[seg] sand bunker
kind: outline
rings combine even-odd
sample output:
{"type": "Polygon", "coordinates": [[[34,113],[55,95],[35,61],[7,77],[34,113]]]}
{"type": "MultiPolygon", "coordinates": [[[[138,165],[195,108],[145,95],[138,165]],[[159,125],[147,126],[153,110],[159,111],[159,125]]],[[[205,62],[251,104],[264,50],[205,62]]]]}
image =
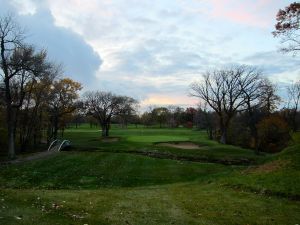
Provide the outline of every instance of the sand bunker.
{"type": "Polygon", "coordinates": [[[161,146],[163,146],[176,148],[185,149],[197,149],[201,148],[197,145],[191,142],[167,142],[165,143],[160,143],[156,145],[161,146]]]}
{"type": "Polygon", "coordinates": [[[117,137],[105,137],[107,138],[102,138],[101,141],[104,142],[108,143],[109,142],[118,142],[119,140],[119,138],[117,137]]]}

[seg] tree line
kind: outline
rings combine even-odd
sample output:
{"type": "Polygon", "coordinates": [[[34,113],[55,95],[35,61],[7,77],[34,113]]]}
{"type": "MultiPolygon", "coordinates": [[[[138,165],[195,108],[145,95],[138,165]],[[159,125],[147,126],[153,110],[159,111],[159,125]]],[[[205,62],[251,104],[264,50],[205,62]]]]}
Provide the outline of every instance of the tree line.
{"type": "Polygon", "coordinates": [[[192,83],[190,87],[192,96],[199,97],[206,106],[202,113],[205,119],[206,129],[209,129],[208,133],[211,139],[216,139],[224,144],[235,144],[253,148],[258,152],[259,150],[268,151],[277,151],[285,146],[290,139],[290,130],[297,131],[299,124],[299,115],[298,108],[300,97],[300,80],[287,88],[289,98],[287,106],[280,110],[277,110],[278,105],[282,102],[281,98],[276,92],[276,86],[263,76],[262,72],[256,68],[242,65],[220,70],[209,71],[202,75],[202,81],[192,83]]]}
{"type": "MultiPolygon", "coordinates": [[[[256,68],[244,65],[210,71],[202,74],[201,81],[190,84],[190,95],[200,99],[200,105],[196,108],[183,108],[178,106],[152,107],[139,115],[139,104],[137,100],[131,97],[119,95],[110,92],[98,91],[89,91],[80,96],[81,84],[63,75],[62,66],[49,60],[47,56],[47,51],[25,42],[25,32],[14,20],[12,16],[5,16],[0,18],[0,125],[0,149],[7,149],[9,158],[15,158],[16,153],[44,146],[64,133],[64,129],[71,123],[78,125],[83,122],[89,122],[92,126],[97,123],[101,128],[103,137],[109,136],[111,123],[117,123],[124,127],[129,124],[142,125],[146,127],[154,126],[175,128],[181,126],[206,130],[209,138],[225,144],[233,144],[255,149],[257,151],[278,151],[284,147],[290,139],[291,130],[297,131],[299,127],[299,115],[300,81],[294,83],[287,88],[288,102],[284,108],[278,110],[278,106],[283,103],[276,91],[276,86],[263,76],[263,72],[256,68]]],[[[280,11],[277,16],[278,23],[274,35],[279,36],[286,35],[290,38],[294,30],[298,31],[299,27],[294,24],[300,22],[291,20],[291,15],[298,15],[300,11],[300,4],[291,4],[290,8],[280,11]]],[[[296,47],[288,49],[297,51],[296,47]]]]}
{"type": "Polygon", "coordinates": [[[15,158],[17,150],[22,152],[31,148],[35,149],[44,144],[48,144],[53,140],[58,138],[58,130],[63,131],[70,118],[81,113],[94,116],[103,129],[102,136],[108,136],[111,118],[117,115],[128,114],[133,111],[137,101],[131,97],[115,95],[109,92],[87,92],[80,100],[79,92],[82,88],[81,84],[69,78],[63,76],[62,67],[48,59],[46,50],[38,50],[36,47],[25,42],[25,34],[22,28],[14,21],[13,17],[8,15],[0,18],[0,73],[1,77],[0,84],[0,126],[1,138],[0,143],[1,149],[8,149],[8,158],[15,158]]]}

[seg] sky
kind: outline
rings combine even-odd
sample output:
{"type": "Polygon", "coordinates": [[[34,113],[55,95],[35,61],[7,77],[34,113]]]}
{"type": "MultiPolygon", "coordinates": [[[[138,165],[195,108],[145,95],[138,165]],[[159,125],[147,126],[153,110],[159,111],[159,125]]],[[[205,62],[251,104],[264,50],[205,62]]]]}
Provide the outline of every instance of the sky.
{"type": "Polygon", "coordinates": [[[192,82],[200,80],[203,73],[208,70],[219,69],[242,64],[258,67],[272,82],[276,83],[280,94],[284,95],[285,87],[291,83],[300,79],[300,55],[294,57],[290,54],[279,53],[280,41],[273,37],[271,33],[274,29],[276,13],[280,9],[288,5],[293,1],[281,0],[0,0],[0,16],[10,13],[14,15],[16,20],[26,29],[26,41],[35,45],[39,48],[47,49],[50,60],[62,64],[66,76],[82,83],[84,87],[83,91],[94,90],[111,91],[117,94],[131,96],[140,101],[143,108],[152,105],[165,105],[196,106],[200,99],[189,97],[189,86],[192,82]]]}

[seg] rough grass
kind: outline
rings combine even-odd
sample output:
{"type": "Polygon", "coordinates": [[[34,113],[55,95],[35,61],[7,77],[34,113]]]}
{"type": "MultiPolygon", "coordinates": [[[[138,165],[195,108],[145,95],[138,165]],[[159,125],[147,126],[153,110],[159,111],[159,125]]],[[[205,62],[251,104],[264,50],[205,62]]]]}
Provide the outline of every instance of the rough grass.
{"type": "Polygon", "coordinates": [[[2,200],[1,205],[5,207],[0,213],[2,224],[122,224],[137,224],[141,225],[158,224],[201,224],[205,225],[226,224],[255,224],[259,225],[268,224],[272,225],[277,224],[297,224],[299,220],[299,203],[281,199],[271,198],[250,193],[238,191],[217,186],[214,183],[208,184],[188,183],[190,184],[180,184],[153,186],[149,187],[99,189],[95,190],[33,190],[29,189],[18,191],[9,189],[1,190],[2,200]],[[17,217],[23,218],[20,220],[15,218],[17,217]]]}
{"type": "Polygon", "coordinates": [[[172,160],[159,160],[143,156],[128,154],[120,154],[93,152],[62,152],[52,157],[45,159],[19,165],[12,165],[1,168],[0,175],[0,186],[7,188],[64,189],[96,189],[100,187],[129,187],[155,185],[201,180],[220,175],[227,174],[232,171],[233,167],[208,163],[203,163],[183,162],[172,160]]]}
{"type": "Polygon", "coordinates": [[[233,187],[245,190],[249,190],[253,192],[275,196],[285,197],[293,199],[300,201],[300,144],[286,148],[283,152],[274,155],[269,157],[266,163],[262,165],[248,167],[246,170],[234,172],[229,178],[224,179],[226,184],[233,187]]]}

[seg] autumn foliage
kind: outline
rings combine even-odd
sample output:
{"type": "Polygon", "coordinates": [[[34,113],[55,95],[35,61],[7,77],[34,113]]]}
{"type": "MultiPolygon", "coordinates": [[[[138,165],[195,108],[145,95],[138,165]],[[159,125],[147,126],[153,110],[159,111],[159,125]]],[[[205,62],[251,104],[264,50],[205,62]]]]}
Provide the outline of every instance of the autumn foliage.
{"type": "Polygon", "coordinates": [[[286,121],[279,116],[275,115],[271,115],[271,116],[265,118],[257,124],[258,137],[259,141],[259,146],[260,150],[268,152],[273,152],[271,153],[277,152],[286,147],[290,139],[291,138],[290,133],[291,130],[286,121]]]}
{"type": "Polygon", "coordinates": [[[276,31],[273,32],[274,35],[277,35],[285,33],[293,29],[299,29],[299,25],[300,7],[300,3],[296,3],[296,2],[291,4],[283,10],[280,9],[277,14],[276,18],[277,22],[276,26],[275,24],[276,31]]]}
{"type": "Polygon", "coordinates": [[[299,29],[300,7],[300,3],[299,3],[293,2],[295,3],[292,3],[284,9],[280,9],[277,14],[276,17],[277,22],[275,25],[275,31],[272,32],[275,38],[276,37],[281,37],[281,42],[286,44],[288,44],[280,49],[284,52],[294,52],[294,54],[298,51],[300,50],[299,29]]]}

